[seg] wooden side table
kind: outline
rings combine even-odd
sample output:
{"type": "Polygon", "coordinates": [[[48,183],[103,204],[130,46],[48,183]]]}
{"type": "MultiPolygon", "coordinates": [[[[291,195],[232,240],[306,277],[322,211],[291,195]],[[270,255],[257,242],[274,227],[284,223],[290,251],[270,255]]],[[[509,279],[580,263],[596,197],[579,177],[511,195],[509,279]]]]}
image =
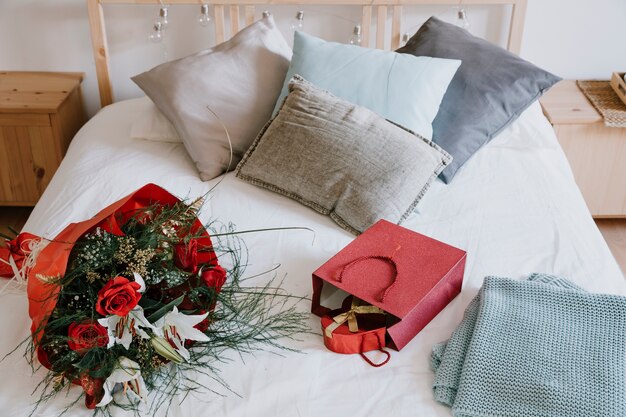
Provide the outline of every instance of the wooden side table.
{"type": "Polygon", "coordinates": [[[594,218],[626,217],[626,128],[605,127],[602,117],[589,102],[573,80],[566,80],[557,84],[539,100],[545,114],[553,126],[559,141],[569,161],[577,183],[594,218]]]}
{"type": "Polygon", "coordinates": [[[59,165],[74,135],[87,119],[82,99],[81,88],[83,73],[24,72],[0,72],[0,205],[11,206],[33,206],[42,194],[59,165]]]}

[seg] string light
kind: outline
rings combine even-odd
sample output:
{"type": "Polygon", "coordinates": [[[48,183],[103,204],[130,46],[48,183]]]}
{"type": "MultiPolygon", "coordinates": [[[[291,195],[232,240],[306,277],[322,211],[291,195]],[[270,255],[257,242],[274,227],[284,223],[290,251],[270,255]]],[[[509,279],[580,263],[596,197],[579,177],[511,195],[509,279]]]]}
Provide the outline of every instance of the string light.
{"type": "Polygon", "coordinates": [[[200,26],[204,27],[208,26],[209,23],[211,19],[210,20],[209,11],[209,5],[207,4],[202,4],[200,13],[197,18],[197,22],[201,25],[200,26]]]}
{"type": "Polygon", "coordinates": [[[455,22],[456,25],[468,31],[471,25],[467,17],[467,14],[465,9],[461,7],[459,7],[457,11],[457,18],[455,22]]]}
{"type": "MultiPolygon", "coordinates": [[[[355,25],[353,29],[352,34],[348,40],[348,44],[358,45],[362,45],[362,29],[360,24],[356,24],[353,20],[347,18],[336,14],[318,10],[303,9],[298,11],[295,16],[291,23],[290,27],[292,31],[304,31],[304,12],[325,15],[340,19],[351,23],[355,25]]],[[[265,11],[264,16],[265,18],[265,11]]]]}
{"type": "Polygon", "coordinates": [[[357,24],[354,28],[353,31],[352,35],[349,40],[349,44],[354,45],[360,46],[362,42],[361,31],[361,26],[357,24]]]}
{"type": "MultiPolygon", "coordinates": [[[[453,6],[452,9],[456,10],[455,17],[454,21],[452,23],[457,26],[469,31],[471,25],[469,20],[467,16],[467,12],[465,8],[460,5],[458,6],[453,6]]],[[[410,39],[412,31],[422,25],[422,23],[409,27],[406,31],[402,36],[402,45],[406,44],[410,39]]],[[[448,8],[436,16],[439,17],[450,10],[452,8],[448,8]]],[[[462,5],[462,1],[458,3],[462,5]]]]}
{"type": "Polygon", "coordinates": [[[149,35],[149,40],[154,43],[161,43],[163,39],[163,32],[162,23],[158,21],[154,24],[153,28],[153,32],[149,35]]]}
{"type": "MultiPolygon", "coordinates": [[[[161,0],[159,0],[161,5],[158,18],[153,26],[153,30],[149,36],[149,40],[154,43],[162,43],[164,38],[164,32],[169,24],[169,13],[168,6],[161,0]]],[[[208,26],[211,20],[209,9],[209,4],[202,2],[200,12],[197,16],[197,20],[198,24],[204,27],[208,26]]],[[[298,10],[292,21],[290,27],[292,31],[304,31],[304,10],[298,10]]],[[[362,29],[360,24],[356,24],[348,41],[349,44],[361,46],[362,42],[362,29]]],[[[313,13],[326,14],[355,24],[355,22],[342,16],[325,12],[317,11],[313,13]]],[[[272,14],[270,10],[265,10],[261,13],[263,18],[270,17],[272,14]]]]}
{"type": "Polygon", "coordinates": [[[169,24],[168,13],[168,7],[166,6],[162,6],[159,11],[159,16],[156,22],[161,24],[161,30],[165,30],[169,24]]]}
{"type": "Polygon", "coordinates": [[[290,27],[292,31],[303,31],[304,29],[304,11],[301,10],[296,13],[295,17],[292,21],[290,27]]]}

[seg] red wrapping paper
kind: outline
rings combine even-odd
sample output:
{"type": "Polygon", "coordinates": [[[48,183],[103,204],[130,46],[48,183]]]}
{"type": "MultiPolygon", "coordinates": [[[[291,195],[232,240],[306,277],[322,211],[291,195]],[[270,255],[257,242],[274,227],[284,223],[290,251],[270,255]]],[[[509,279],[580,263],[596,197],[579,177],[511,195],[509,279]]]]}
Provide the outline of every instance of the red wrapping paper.
{"type": "MultiPolygon", "coordinates": [[[[33,267],[28,274],[27,290],[29,302],[29,314],[32,321],[31,330],[36,346],[43,334],[39,331],[45,325],[50,314],[55,308],[60,288],[55,284],[49,283],[48,279],[63,276],[66,270],[69,256],[75,242],[85,234],[99,227],[108,232],[119,235],[124,235],[119,226],[137,215],[137,210],[152,206],[156,204],[168,206],[172,206],[180,200],[162,188],[154,184],[148,184],[102,210],[91,219],[82,222],[70,224],[40,252],[33,267]]],[[[201,237],[196,239],[199,248],[203,248],[198,254],[198,263],[216,263],[216,256],[212,249],[211,239],[200,221],[196,219],[191,232],[201,237]]]]}

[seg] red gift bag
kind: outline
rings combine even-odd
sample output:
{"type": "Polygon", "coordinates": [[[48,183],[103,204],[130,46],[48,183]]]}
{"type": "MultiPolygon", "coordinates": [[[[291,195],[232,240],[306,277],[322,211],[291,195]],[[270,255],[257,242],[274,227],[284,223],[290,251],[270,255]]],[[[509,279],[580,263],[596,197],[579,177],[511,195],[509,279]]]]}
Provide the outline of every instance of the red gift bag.
{"type": "MultiPolygon", "coordinates": [[[[385,346],[400,350],[440,312],[461,290],[467,252],[384,220],[380,220],[316,270],[313,274],[312,312],[320,317],[333,315],[330,308],[321,305],[321,293],[323,285],[327,283],[381,309],[386,313],[385,346]]],[[[372,347],[373,341],[363,341],[364,346],[372,347]]]]}

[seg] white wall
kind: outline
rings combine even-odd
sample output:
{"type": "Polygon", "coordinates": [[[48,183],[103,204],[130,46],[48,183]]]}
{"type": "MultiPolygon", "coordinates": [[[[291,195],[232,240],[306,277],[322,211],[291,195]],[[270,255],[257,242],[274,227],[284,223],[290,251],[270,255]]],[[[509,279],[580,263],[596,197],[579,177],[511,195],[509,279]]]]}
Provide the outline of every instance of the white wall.
{"type": "MultiPolygon", "coordinates": [[[[529,0],[521,56],[565,78],[589,78],[608,79],[613,70],[626,71],[626,0],[529,0]]],[[[94,114],[100,106],[91,47],[85,0],[0,0],[0,70],[84,71],[86,75],[83,87],[89,113],[94,114]]],[[[213,43],[213,26],[203,28],[195,24],[198,6],[178,6],[170,8],[171,26],[164,44],[156,45],[148,42],[147,37],[158,10],[157,6],[107,5],[105,9],[111,58],[111,72],[116,100],[141,95],[129,77],[160,63],[166,58],[173,59],[207,47],[213,43]]],[[[311,8],[305,12],[305,31],[331,40],[345,41],[349,38],[354,22],[359,20],[359,8],[343,6],[328,8],[311,8]]],[[[506,7],[492,6],[488,7],[468,7],[468,14],[472,32],[500,44],[506,40],[506,23],[511,11],[506,7]]],[[[454,19],[453,11],[445,7],[406,7],[403,28],[413,33],[428,16],[435,14],[444,19],[454,19]]],[[[291,36],[288,22],[298,8],[272,6],[271,9],[286,36],[291,36]]]]}

